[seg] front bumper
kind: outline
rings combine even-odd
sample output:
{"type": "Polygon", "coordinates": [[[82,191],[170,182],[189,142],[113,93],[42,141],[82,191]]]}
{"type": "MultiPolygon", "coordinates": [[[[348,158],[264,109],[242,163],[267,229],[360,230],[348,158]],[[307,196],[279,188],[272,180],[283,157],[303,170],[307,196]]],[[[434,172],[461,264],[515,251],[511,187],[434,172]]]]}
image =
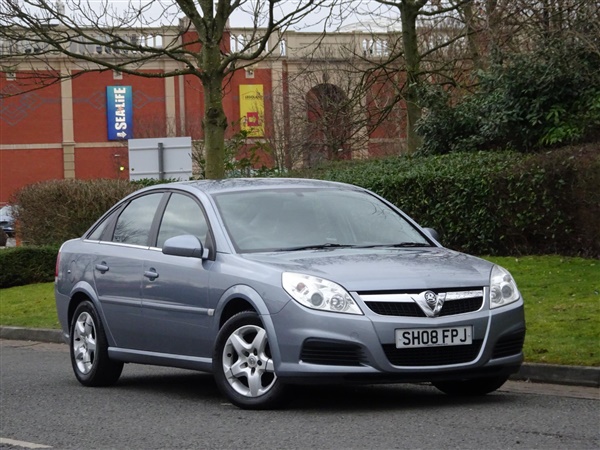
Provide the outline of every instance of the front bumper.
{"type": "Polygon", "coordinates": [[[291,301],[277,314],[270,316],[275,337],[271,342],[277,347],[276,372],[280,378],[293,383],[321,383],[329,381],[360,382],[417,382],[475,378],[507,375],[517,372],[523,360],[522,346],[525,334],[525,324],[522,298],[513,304],[490,311],[487,307],[472,313],[433,318],[421,318],[378,315],[362,305],[364,316],[313,311],[291,301]],[[412,349],[397,349],[395,343],[395,330],[399,328],[439,328],[458,326],[473,326],[473,344],[466,346],[440,347],[428,347],[412,349]]]}

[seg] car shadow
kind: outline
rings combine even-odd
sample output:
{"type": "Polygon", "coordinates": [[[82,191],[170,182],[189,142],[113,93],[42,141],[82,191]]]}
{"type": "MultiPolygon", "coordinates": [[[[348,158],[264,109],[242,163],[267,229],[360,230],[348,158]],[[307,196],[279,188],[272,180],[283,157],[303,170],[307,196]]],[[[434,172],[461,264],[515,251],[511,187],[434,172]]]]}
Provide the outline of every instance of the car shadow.
{"type": "Polygon", "coordinates": [[[218,390],[216,384],[212,375],[206,373],[180,369],[168,369],[153,367],[147,370],[154,370],[158,369],[156,373],[132,374],[127,373],[127,365],[123,374],[114,388],[121,388],[133,391],[152,393],[154,392],[162,396],[166,395],[170,398],[193,399],[198,401],[207,400],[222,400],[223,398],[218,390]]]}
{"type": "Polygon", "coordinates": [[[289,408],[297,410],[308,409],[316,409],[333,412],[346,411],[365,411],[375,409],[382,410],[442,408],[470,405],[494,405],[510,401],[510,394],[498,392],[482,396],[464,397],[445,395],[429,384],[382,384],[377,385],[345,386],[306,386],[294,387],[294,400],[290,403],[289,408]]]}
{"type": "MultiPolygon", "coordinates": [[[[433,386],[426,384],[380,384],[372,385],[290,386],[291,400],[284,408],[290,410],[317,410],[321,412],[358,411],[377,410],[420,409],[454,407],[469,405],[496,405],[513,401],[515,394],[504,392],[497,392],[485,396],[467,397],[449,396],[440,392],[433,386]]],[[[127,366],[123,375],[114,388],[166,396],[172,399],[181,399],[226,404],[230,403],[219,391],[212,375],[193,371],[152,367],[143,373],[127,373],[127,366]],[[151,373],[151,369],[159,372],[151,373]]]]}

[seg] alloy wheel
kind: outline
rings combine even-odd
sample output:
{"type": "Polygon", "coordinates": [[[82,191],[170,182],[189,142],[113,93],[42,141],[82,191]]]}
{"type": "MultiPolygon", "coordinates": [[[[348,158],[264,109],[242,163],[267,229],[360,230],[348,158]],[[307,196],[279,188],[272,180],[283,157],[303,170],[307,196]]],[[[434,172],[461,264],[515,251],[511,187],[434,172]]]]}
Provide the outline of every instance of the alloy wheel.
{"type": "Polygon", "coordinates": [[[82,312],[78,317],[74,326],[73,347],[73,353],[78,370],[83,374],[87,374],[92,370],[96,355],[96,329],[94,321],[91,315],[86,312],[82,312]]]}
{"type": "Polygon", "coordinates": [[[225,377],[230,386],[239,394],[248,397],[258,397],[264,395],[274,386],[277,379],[274,369],[274,364],[270,354],[266,332],[263,328],[255,325],[246,325],[237,329],[228,337],[223,350],[222,366],[225,377]]]}

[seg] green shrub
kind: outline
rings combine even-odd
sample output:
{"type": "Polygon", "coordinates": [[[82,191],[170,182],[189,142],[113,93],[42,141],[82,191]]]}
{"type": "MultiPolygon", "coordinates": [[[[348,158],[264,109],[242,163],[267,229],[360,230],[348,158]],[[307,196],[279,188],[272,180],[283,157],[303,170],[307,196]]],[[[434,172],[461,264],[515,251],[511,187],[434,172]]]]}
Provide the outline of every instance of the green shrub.
{"type": "Polygon", "coordinates": [[[565,255],[600,256],[600,153],[592,144],[586,147],[572,148],[541,154],[526,155],[513,152],[492,152],[454,153],[436,156],[407,156],[375,161],[352,161],[306,171],[299,175],[357,184],[374,191],[397,205],[421,224],[435,228],[441,233],[443,245],[476,254],[507,255],[559,253],[565,255]]]}
{"type": "Polygon", "coordinates": [[[10,201],[15,207],[15,217],[17,225],[17,233],[22,242],[29,245],[59,245],[66,240],[81,236],[94,222],[116,202],[140,187],[125,180],[116,180],[100,179],[96,180],[55,180],[38,183],[26,186],[17,192],[10,201]]]}
{"type": "Polygon", "coordinates": [[[539,48],[536,52],[507,57],[503,64],[495,65],[480,74],[478,91],[465,97],[452,106],[448,92],[431,87],[422,93],[423,102],[428,111],[417,125],[417,130],[423,139],[422,152],[429,154],[442,154],[454,151],[471,151],[508,148],[525,152],[542,149],[547,147],[594,140],[600,138],[600,56],[579,44],[554,42],[539,48]]]}
{"type": "Polygon", "coordinates": [[[17,286],[36,283],[49,282],[54,280],[55,265],[59,247],[55,246],[44,246],[38,247],[25,246],[21,247],[7,248],[0,252],[0,266],[2,269],[0,272],[0,289],[17,286]]]}
{"type": "Polygon", "coordinates": [[[176,182],[181,180],[174,178],[170,178],[161,180],[152,178],[145,178],[137,180],[131,180],[130,183],[138,189],[142,189],[142,188],[156,185],[161,184],[176,182]]]}
{"type": "MultiPolygon", "coordinates": [[[[442,234],[442,241],[446,246],[476,254],[509,255],[558,253],[563,255],[600,256],[600,152],[597,145],[588,145],[528,155],[512,152],[471,152],[432,156],[415,155],[378,160],[341,162],[296,173],[291,175],[326,179],[360,185],[377,193],[393,202],[423,225],[435,228],[442,234]]],[[[98,218],[116,202],[140,186],[118,180],[93,180],[89,181],[53,181],[29,186],[19,191],[15,198],[18,232],[25,244],[58,245],[68,239],[81,236],[98,218]]]]}

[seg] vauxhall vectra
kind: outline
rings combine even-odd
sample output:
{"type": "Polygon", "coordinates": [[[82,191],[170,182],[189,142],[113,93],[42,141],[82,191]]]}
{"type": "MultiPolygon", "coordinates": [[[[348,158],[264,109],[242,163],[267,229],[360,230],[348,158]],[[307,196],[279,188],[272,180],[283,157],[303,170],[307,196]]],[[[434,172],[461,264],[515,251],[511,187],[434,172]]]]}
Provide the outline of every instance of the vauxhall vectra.
{"type": "Polygon", "coordinates": [[[72,366],[77,379],[86,386],[113,385],[120,377],[124,363],[163,365],[212,372],[220,391],[236,406],[252,409],[275,408],[291,397],[293,384],[331,383],[430,382],[446,394],[481,395],[497,390],[521,365],[525,328],[523,300],[510,273],[498,265],[442,247],[437,241],[435,231],[421,227],[391,203],[365,189],[346,184],[304,179],[230,179],[217,181],[197,181],[158,185],[137,191],[116,204],[80,238],[63,243],[58,256],[55,289],[58,315],[70,349],[72,366]]]}

